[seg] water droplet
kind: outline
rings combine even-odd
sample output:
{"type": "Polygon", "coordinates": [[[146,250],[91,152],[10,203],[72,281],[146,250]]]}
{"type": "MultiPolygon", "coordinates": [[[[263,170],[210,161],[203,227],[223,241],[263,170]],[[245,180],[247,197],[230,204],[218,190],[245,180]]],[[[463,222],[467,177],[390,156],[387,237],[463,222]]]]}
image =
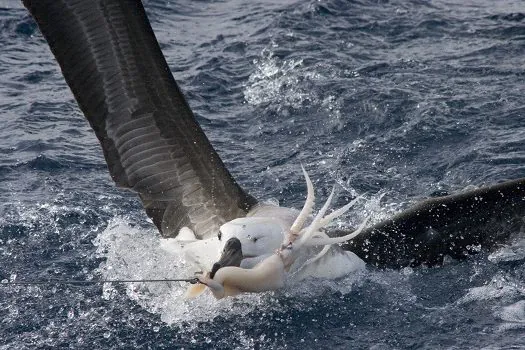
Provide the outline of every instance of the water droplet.
{"type": "Polygon", "coordinates": [[[409,276],[409,275],[413,274],[414,271],[413,270],[411,267],[404,267],[402,271],[405,276],[409,276]]]}

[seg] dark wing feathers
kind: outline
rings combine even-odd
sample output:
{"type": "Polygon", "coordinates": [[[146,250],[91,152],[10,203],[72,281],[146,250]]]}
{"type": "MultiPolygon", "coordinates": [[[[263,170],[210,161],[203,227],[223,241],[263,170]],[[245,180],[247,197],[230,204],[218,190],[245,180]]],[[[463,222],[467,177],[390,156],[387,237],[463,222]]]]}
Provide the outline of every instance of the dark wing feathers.
{"type": "Polygon", "coordinates": [[[219,225],[234,218],[242,216],[256,203],[255,199],[243,191],[233,179],[201,129],[171,74],[140,0],[24,0],[25,5],[36,20],[42,33],[48,42],[77,101],[101,143],[111,176],[118,185],[138,192],[147,212],[164,236],[174,236],[182,226],[191,227],[199,237],[207,237],[218,232],[219,225]]]}
{"type": "MultiPolygon", "coordinates": [[[[343,248],[355,253],[368,263],[381,267],[398,268],[406,266],[416,266],[424,263],[430,265],[441,264],[446,255],[459,259],[477,251],[477,245],[489,250],[498,243],[507,241],[512,235],[523,230],[525,214],[525,178],[522,178],[457,194],[425,200],[417,205],[375,225],[366,229],[354,239],[344,244],[343,248]]],[[[344,232],[333,232],[338,236],[344,232]]]]}

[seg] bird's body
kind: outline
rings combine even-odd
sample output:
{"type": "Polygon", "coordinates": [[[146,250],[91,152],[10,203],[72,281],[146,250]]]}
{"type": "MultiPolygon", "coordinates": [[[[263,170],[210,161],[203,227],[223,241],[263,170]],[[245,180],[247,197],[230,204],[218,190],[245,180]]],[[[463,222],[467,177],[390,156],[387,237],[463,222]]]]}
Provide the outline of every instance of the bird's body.
{"type": "MultiPolygon", "coordinates": [[[[154,34],[141,2],[136,0],[23,0],[50,47],[77,102],[100,142],[111,176],[118,186],[132,190],[138,194],[148,215],[165,238],[181,237],[187,247],[193,246],[199,255],[214,259],[222,243],[218,238],[221,227],[232,230],[245,218],[256,227],[264,221],[272,223],[265,237],[272,237],[281,227],[283,232],[290,231],[294,210],[263,205],[235,181],[205,135],[171,73],[154,34]]],[[[447,254],[460,258],[473,252],[468,248],[478,244],[484,250],[507,240],[523,222],[525,215],[525,179],[523,178],[455,195],[432,199],[363,230],[362,234],[342,246],[354,252],[363,260],[381,268],[439,264],[447,254]]],[[[255,260],[245,262],[246,266],[256,266],[272,256],[276,239],[272,238],[255,260]]],[[[318,243],[328,242],[327,237],[310,237],[318,243]]],[[[336,233],[346,237],[352,229],[336,233]]]]}

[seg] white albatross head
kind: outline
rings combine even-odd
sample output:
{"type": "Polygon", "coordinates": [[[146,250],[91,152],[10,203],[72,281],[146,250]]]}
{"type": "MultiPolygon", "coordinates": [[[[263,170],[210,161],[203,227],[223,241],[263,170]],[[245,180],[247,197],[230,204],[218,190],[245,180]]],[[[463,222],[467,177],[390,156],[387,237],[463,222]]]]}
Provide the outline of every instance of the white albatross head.
{"type": "MultiPolygon", "coordinates": [[[[247,268],[251,268],[272,254],[282,244],[286,231],[286,227],[272,217],[247,217],[243,218],[239,218],[223,224],[220,228],[218,237],[221,243],[219,251],[225,254],[228,250],[228,245],[231,245],[233,241],[238,241],[242,250],[242,259],[240,263],[240,267],[247,268]]],[[[239,266],[230,261],[222,254],[218,263],[222,266],[239,266]]]]}

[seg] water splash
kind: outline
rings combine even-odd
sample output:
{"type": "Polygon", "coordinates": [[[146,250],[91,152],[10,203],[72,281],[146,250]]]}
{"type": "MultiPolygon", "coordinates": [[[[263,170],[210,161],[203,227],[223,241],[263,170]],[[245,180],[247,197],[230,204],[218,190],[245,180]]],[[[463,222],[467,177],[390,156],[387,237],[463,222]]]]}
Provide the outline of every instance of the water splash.
{"type": "MultiPolygon", "coordinates": [[[[189,284],[178,282],[154,283],[130,283],[125,286],[123,292],[126,296],[149,312],[160,315],[162,321],[171,325],[189,325],[194,328],[201,322],[211,321],[218,317],[243,317],[259,309],[271,309],[279,307],[279,302],[273,296],[301,297],[314,295],[319,296],[328,290],[346,294],[350,292],[363,276],[364,271],[338,281],[320,281],[314,279],[297,283],[290,283],[289,288],[280,291],[258,294],[243,294],[237,298],[228,298],[216,301],[210,293],[205,293],[194,300],[186,300],[183,296],[189,284]]],[[[126,220],[117,217],[111,220],[107,228],[96,237],[94,243],[97,248],[97,255],[105,260],[96,271],[105,279],[154,279],[191,277],[195,267],[187,264],[179,253],[162,249],[160,236],[153,232],[130,226],[126,220]]],[[[120,297],[121,290],[110,284],[105,284],[103,290],[103,299],[110,300],[120,297]]]]}
{"type": "Polygon", "coordinates": [[[274,56],[273,52],[268,49],[264,49],[261,54],[261,58],[254,60],[255,72],[250,75],[247,86],[244,91],[245,100],[252,105],[273,104],[278,106],[278,110],[288,107],[299,108],[307,103],[314,103],[318,101],[317,95],[303,88],[304,84],[300,84],[307,80],[315,80],[320,78],[320,75],[314,72],[301,72],[299,68],[303,68],[303,61],[291,59],[287,60],[282,60],[274,56]]]}
{"type": "Polygon", "coordinates": [[[488,260],[494,263],[510,263],[514,262],[519,263],[525,261],[525,239],[522,238],[517,240],[511,244],[503,246],[489,255],[488,260]]]}
{"type": "Polygon", "coordinates": [[[499,326],[498,329],[501,332],[509,330],[525,328],[525,300],[521,300],[517,302],[507,306],[496,312],[495,311],[495,316],[499,318],[505,322],[499,326]]]}
{"type": "Polygon", "coordinates": [[[497,273],[486,285],[470,288],[466,294],[456,302],[460,305],[479,301],[498,300],[508,300],[517,297],[525,296],[525,285],[513,279],[508,277],[501,273],[497,273]]]}
{"type": "Polygon", "coordinates": [[[271,47],[263,49],[259,57],[253,61],[256,70],[249,77],[244,90],[244,97],[247,103],[254,106],[267,106],[279,114],[288,115],[288,109],[297,109],[312,108],[318,111],[323,126],[330,130],[341,131],[345,125],[341,111],[342,107],[337,95],[332,94],[323,85],[329,81],[330,77],[338,73],[325,72],[326,67],[306,65],[302,59],[282,59],[274,55],[274,50],[279,46],[274,43],[271,47]]]}

